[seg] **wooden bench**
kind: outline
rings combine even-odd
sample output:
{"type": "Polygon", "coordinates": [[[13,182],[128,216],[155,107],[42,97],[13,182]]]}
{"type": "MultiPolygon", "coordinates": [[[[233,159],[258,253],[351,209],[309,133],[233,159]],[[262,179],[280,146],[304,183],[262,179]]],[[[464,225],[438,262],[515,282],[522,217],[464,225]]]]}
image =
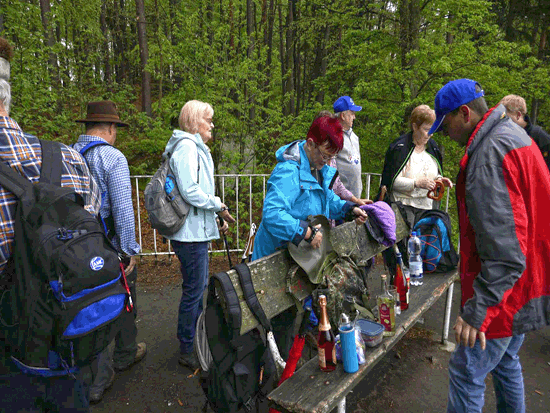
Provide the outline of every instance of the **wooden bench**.
{"type": "MultiPolygon", "coordinates": [[[[317,358],[313,358],[303,366],[288,380],[268,395],[268,399],[278,410],[288,412],[329,412],[337,405],[342,412],[346,396],[378,361],[397,343],[429,307],[447,290],[447,303],[442,338],[442,342],[446,342],[448,331],[453,288],[453,283],[457,277],[457,271],[445,274],[426,275],[424,285],[420,287],[412,287],[410,308],[397,317],[397,332],[395,336],[387,338],[376,348],[368,349],[367,360],[355,374],[346,374],[340,364],[334,372],[324,373],[319,370],[317,358]]],[[[309,280],[303,271],[299,271],[288,286],[286,276],[293,263],[288,250],[285,249],[248,264],[259,301],[269,320],[295,304],[295,299],[302,300],[311,294],[315,286],[309,280]],[[294,298],[288,293],[290,287],[294,298]]],[[[333,228],[330,232],[331,242],[333,247],[339,255],[348,255],[359,265],[364,265],[370,259],[387,248],[373,239],[364,227],[351,222],[333,228]]],[[[232,270],[228,272],[240,300],[242,315],[241,335],[258,326],[258,322],[249,309],[245,301],[236,272],[232,270]]],[[[405,238],[411,231],[396,207],[393,208],[396,215],[396,229],[397,241],[405,238]]]]}
{"type": "MultiPolygon", "coordinates": [[[[367,347],[365,363],[359,366],[359,370],[354,374],[345,373],[340,362],[335,371],[328,373],[320,371],[316,356],[296,371],[294,375],[269,394],[268,398],[273,407],[282,412],[319,413],[327,413],[339,406],[339,412],[344,404],[346,396],[405,334],[423,314],[427,310],[451,287],[458,277],[458,270],[442,274],[428,274],[424,276],[424,285],[416,287],[412,287],[409,308],[396,317],[396,335],[389,337],[385,337],[380,345],[373,348],[367,347]]],[[[446,298],[452,300],[452,293],[446,298]]]]}

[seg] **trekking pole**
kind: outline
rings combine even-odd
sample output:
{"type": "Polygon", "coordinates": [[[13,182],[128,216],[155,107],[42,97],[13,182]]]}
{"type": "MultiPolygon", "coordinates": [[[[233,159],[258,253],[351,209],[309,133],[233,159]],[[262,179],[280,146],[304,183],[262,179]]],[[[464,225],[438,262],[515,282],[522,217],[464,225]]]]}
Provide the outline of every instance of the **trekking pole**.
{"type": "Polygon", "coordinates": [[[256,232],[256,224],[252,222],[250,230],[249,235],[245,249],[241,258],[241,263],[245,263],[247,259],[247,257],[250,263],[253,251],[256,232]]]}
{"type": "MultiPolygon", "coordinates": [[[[229,263],[231,269],[232,268],[233,268],[232,262],[230,254],[230,251],[225,233],[222,232],[222,237],[225,245],[229,263]]],[[[218,216],[220,223],[220,227],[223,227],[225,221],[224,220],[219,214],[218,216]]]]}

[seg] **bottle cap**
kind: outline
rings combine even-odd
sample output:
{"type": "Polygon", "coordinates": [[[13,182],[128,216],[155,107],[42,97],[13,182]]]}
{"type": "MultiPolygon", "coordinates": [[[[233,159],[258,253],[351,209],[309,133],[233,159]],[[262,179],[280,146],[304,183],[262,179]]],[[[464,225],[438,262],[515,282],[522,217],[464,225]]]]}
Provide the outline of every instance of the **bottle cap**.
{"type": "Polygon", "coordinates": [[[347,325],[351,324],[350,323],[350,320],[348,316],[344,313],[342,313],[340,319],[340,326],[347,325]]]}
{"type": "Polygon", "coordinates": [[[412,231],[411,235],[412,237],[416,236],[416,231],[412,231]]]}
{"type": "Polygon", "coordinates": [[[319,295],[319,304],[322,305],[326,305],[327,303],[326,296],[324,295],[319,295]]]}

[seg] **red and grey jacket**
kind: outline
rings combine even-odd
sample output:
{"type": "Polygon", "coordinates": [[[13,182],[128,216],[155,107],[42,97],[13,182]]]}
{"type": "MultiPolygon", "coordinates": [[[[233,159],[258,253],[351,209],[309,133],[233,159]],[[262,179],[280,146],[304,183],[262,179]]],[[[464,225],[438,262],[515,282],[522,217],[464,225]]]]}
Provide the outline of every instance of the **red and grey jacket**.
{"type": "Polygon", "coordinates": [[[460,271],[462,290],[462,318],[470,325],[485,333],[488,339],[507,337],[542,328],[550,324],[550,213],[550,174],[539,149],[523,129],[506,116],[505,107],[501,105],[490,110],[479,123],[469,140],[464,156],[461,161],[456,190],[460,229],[460,271]]]}

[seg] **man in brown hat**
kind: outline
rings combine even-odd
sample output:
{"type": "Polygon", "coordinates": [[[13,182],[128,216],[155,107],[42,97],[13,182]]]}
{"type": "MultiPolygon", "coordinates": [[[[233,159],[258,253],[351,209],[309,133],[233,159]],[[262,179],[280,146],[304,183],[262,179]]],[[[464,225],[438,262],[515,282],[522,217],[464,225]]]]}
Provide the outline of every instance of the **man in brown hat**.
{"type": "Polygon", "coordinates": [[[120,120],[115,105],[112,101],[106,100],[87,103],[87,118],[75,121],[85,124],[86,133],[79,136],[78,141],[73,145],[87,160],[91,172],[101,190],[101,204],[100,213],[108,236],[119,252],[125,265],[126,274],[134,306],[134,312],[123,315],[128,318],[123,327],[116,335],[114,349],[112,345],[98,357],[98,371],[90,390],[90,402],[96,403],[100,401],[105,390],[112,385],[116,370],[124,370],[143,359],[146,353],[146,343],[136,343],[137,329],[135,322],[136,314],[136,282],[137,278],[136,257],[141,248],[135,239],[135,226],[130,177],[127,160],[121,152],[114,147],[118,127],[129,126],[120,120]]]}
{"type": "MultiPolygon", "coordinates": [[[[90,366],[85,366],[72,376],[63,368],[50,374],[54,376],[47,376],[48,369],[29,367],[22,369],[20,364],[16,362],[20,354],[10,347],[0,338],[0,411],[4,412],[19,412],[24,411],[89,412],[89,406],[87,392],[91,377],[90,366]]],[[[33,182],[39,181],[42,165],[41,144],[37,138],[23,132],[15,120],[8,115],[11,98],[11,88],[9,82],[9,60],[12,55],[11,47],[4,38],[0,39],[0,162],[4,162],[33,182]],[[41,154],[36,157],[31,154],[41,154]]],[[[95,216],[99,212],[100,202],[99,189],[91,176],[85,161],[77,152],[65,145],[61,145],[62,163],[61,186],[74,188],[75,192],[83,197],[86,210],[95,216]]],[[[0,265],[0,280],[7,280],[9,276],[8,261],[11,257],[14,241],[14,225],[16,202],[14,195],[7,189],[0,185],[0,265]]],[[[0,324],[0,337],[4,335],[4,325],[0,324]]],[[[0,290],[5,290],[5,284],[0,290]]]]}

